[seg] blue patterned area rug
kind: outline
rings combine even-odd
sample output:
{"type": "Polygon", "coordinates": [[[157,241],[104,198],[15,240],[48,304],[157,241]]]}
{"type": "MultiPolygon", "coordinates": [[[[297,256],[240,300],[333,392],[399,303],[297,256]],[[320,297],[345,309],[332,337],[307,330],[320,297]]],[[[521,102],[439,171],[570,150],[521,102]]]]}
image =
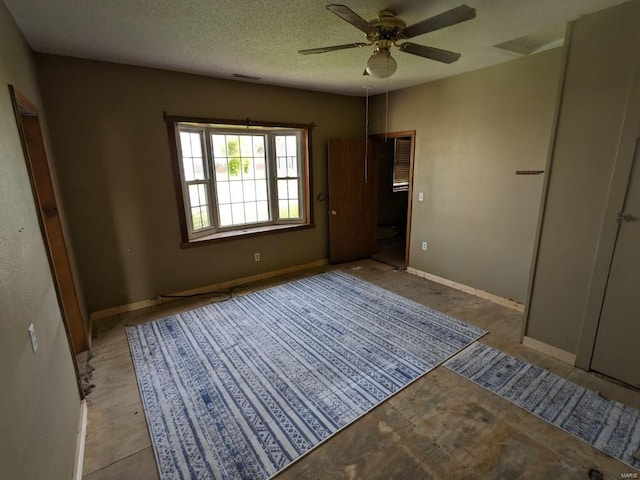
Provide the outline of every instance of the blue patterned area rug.
{"type": "Polygon", "coordinates": [[[267,479],[352,422],[483,335],[484,331],[342,272],[334,271],[313,276],[138,326],[128,328],[127,333],[161,479],[267,479]]]}
{"type": "Polygon", "coordinates": [[[636,469],[640,469],[640,461],[633,458],[633,453],[640,450],[640,411],[615,401],[605,399],[596,392],[577,385],[546,370],[527,363],[480,343],[476,342],[446,362],[444,366],[585,442],[636,469]]]}

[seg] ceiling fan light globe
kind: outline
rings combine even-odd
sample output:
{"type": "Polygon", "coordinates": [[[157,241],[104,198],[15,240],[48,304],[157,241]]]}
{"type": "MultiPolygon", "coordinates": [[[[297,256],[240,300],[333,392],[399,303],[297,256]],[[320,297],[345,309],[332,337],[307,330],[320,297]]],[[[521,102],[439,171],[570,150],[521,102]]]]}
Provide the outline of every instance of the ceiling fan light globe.
{"type": "Polygon", "coordinates": [[[397,64],[387,49],[381,49],[375,51],[368,60],[366,70],[369,74],[377,78],[387,78],[393,75],[397,68],[397,64]]]}

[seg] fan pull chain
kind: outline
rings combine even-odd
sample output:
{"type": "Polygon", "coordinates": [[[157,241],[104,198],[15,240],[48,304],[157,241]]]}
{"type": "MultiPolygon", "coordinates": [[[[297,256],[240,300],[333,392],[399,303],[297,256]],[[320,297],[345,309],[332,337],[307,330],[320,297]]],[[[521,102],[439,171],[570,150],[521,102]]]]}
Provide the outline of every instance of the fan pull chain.
{"type": "Polygon", "coordinates": [[[365,112],[365,145],[364,168],[364,179],[365,183],[368,183],[368,143],[369,121],[369,90],[370,88],[368,84],[368,76],[366,80],[367,84],[364,88],[366,89],[365,112]]]}
{"type": "Polygon", "coordinates": [[[387,77],[386,80],[386,86],[385,107],[385,143],[387,142],[388,124],[388,115],[389,93],[389,77],[387,77]]]}

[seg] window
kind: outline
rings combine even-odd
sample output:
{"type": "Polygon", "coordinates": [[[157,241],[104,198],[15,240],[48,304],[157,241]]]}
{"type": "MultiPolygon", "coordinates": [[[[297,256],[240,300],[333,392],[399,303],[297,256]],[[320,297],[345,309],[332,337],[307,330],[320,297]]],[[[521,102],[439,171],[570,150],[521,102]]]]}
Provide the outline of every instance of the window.
{"type": "Polygon", "coordinates": [[[176,160],[179,172],[186,239],[190,242],[272,230],[291,228],[310,224],[308,164],[309,128],[298,128],[173,121],[176,143],[176,160]]]}
{"type": "Polygon", "coordinates": [[[411,149],[411,138],[394,138],[394,152],[393,175],[393,192],[407,191],[409,184],[411,149]]]}

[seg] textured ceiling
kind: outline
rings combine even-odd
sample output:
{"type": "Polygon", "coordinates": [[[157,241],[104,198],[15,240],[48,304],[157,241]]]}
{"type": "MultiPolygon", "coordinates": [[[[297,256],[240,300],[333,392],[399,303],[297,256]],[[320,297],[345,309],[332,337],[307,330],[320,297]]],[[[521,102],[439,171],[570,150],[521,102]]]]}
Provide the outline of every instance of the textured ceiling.
{"type": "Polygon", "coordinates": [[[32,48],[40,52],[181,71],[225,78],[237,74],[261,77],[260,83],[363,96],[368,82],[372,94],[402,88],[500,63],[544,48],[545,43],[560,39],[567,21],[626,1],[620,0],[340,0],[368,21],[382,9],[392,9],[409,25],[464,3],[478,10],[476,19],[413,38],[413,42],[459,52],[463,55],[458,62],[447,65],[393,50],[392,54],[399,64],[396,74],[387,81],[362,76],[371,47],[304,56],[296,50],[366,41],[364,34],[326,9],[326,0],[4,0],[32,48]]]}

